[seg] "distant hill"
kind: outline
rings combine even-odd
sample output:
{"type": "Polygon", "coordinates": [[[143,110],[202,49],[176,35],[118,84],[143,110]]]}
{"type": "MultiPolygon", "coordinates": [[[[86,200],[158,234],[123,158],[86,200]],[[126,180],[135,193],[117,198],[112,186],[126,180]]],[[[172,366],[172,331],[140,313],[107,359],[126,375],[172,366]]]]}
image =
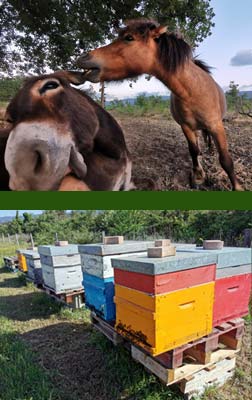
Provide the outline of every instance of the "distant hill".
{"type": "MultiPolygon", "coordinates": [[[[144,93],[144,94],[146,97],[155,96],[161,97],[163,101],[171,99],[169,95],[161,95],[161,96],[157,93],[144,93]]],[[[134,105],[136,101],[136,97],[134,97],[130,98],[120,99],[119,101],[123,102],[124,104],[128,103],[129,104],[134,105]]],[[[252,99],[252,91],[241,91],[239,92],[240,96],[245,95],[246,95],[248,99],[252,99]]],[[[113,104],[113,100],[108,100],[110,101],[106,101],[106,105],[108,106],[112,104],[113,104]]]]}
{"type": "Polygon", "coordinates": [[[6,216],[4,217],[0,217],[0,225],[1,223],[5,223],[9,222],[15,218],[16,217],[10,216],[6,216]]]}
{"type": "Polygon", "coordinates": [[[239,92],[240,96],[245,95],[248,97],[246,98],[252,99],[252,91],[241,91],[239,92]]]}

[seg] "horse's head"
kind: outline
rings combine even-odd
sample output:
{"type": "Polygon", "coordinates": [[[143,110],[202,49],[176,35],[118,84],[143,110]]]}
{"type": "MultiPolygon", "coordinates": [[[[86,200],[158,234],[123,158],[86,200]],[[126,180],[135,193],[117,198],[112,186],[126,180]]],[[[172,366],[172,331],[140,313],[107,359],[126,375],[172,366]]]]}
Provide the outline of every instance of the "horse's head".
{"type": "Polygon", "coordinates": [[[131,20],[124,28],[120,29],[119,34],[117,39],[107,46],[101,47],[81,56],[77,61],[78,67],[83,68],[86,79],[92,82],[117,80],[140,75],[144,73],[151,74],[155,71],[158,57],[159,46],[158,43],[161,36],[166,32],[166,28],[159,25],[153,20],[131,20]]]}
{"type": "Polygon", "coordinates": [[[84,81],[83,74],[76,72],[60,71],[52,74],[29,78],[8,106],[6,113],[6,119],[12,126],[5,152],[5,164],[10,176],[10,189],[15,190],[57,190],[63,177],[70,171],[80,179],[84,179],[86,174],[86,166],[83,154],[87,151],[92,150],[93,142],[91,138],[98,129],[98,121],[92,106],[85,96],[71,86],[70,83],[79,84],[84,81]]]}

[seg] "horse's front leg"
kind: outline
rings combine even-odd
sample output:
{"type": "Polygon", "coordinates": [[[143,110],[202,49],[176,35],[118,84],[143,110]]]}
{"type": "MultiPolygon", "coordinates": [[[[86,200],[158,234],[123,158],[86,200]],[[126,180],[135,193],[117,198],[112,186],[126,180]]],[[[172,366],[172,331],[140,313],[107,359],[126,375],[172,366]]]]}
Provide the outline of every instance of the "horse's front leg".
{"type": "Polygon", "coordinates": [[[243,191],[242,187],[239,183],[234,170],[234,164],[231,156],[229,152],[228,147],[226,135],[224,127],[222,123],[221,123],[209,131],[213,138],[217,149],[219,154],[219,160],[222,167],[227,174],[231,182],[233,190],[239,191],[243,191]]]}
{"type": "Polygon", "coordinates": [[[200,154],[200,149],[199,147],[197,133],[191,129],[191,128],[186,125],[182,125],[184,126],[181,126],[186,138],[188,142],[189,149],[192,160],[193,166],[192,176],[191,178],[192,182],[192,186],[196,186],[201,184],[204,183],[205,179],[205,174],[203,169],[198,158],[200,154]]]}

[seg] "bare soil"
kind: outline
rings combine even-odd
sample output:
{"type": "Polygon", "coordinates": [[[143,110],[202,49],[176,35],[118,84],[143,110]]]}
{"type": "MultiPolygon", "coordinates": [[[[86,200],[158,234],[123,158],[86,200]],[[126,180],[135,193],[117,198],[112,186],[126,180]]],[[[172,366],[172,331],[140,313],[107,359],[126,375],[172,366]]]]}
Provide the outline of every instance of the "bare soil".
{"type": "MultiPolygon", "coordinates": [[[[191,160],[186,140],[180,127],[171,117],[167,112],[167,116],[161,115],[140,116],[124,115],[113,112],[113,115],[122,126],[133,163],[132,175],[137,190],[169,190],[178,191],[199,190],[208,191],[212,190],[216,191],[231,190],[230,182],[226,174],[219,164],[217,152],[215,148],[210,152],[202,137],[200,135],[200,145],[202,154],[200,158],[206,177],[205,183],[196,188],[192,188],[190,180],[191,172],[191,160]]],[[[240,182],[245,190],[252,191],[252,119],[248,117],[239,117],[224,123],[231,154],[234,160],[235,170],[240,182]]],[[[0,116],[0,128],[6,127],[6,124],[2,121],[0,116]]]]}
{"type": "MultiPolygon", "coordinates": [[[[152,180],[156,185],[155,189],[160,190],[174,190],[179,191],[192,190],[190,183],[191,161],[185,137],[180,127],[169,115],[165,116],[159,115],[139,117],[120,115],[113,113],[123,129],[128,147],[132,157],[133,165],[133,178],[136,182],[138,189],[148,189],[144,180],[152,180]]],[[[226,130],[230,151],[234,161],[236,173],[242,186],[246,190],[252,191],[252,119],[248,117],[239,117],[236,119],[225,123],[226,130]]],[[[206,174],[206,182],[196,189],[201,190],[208,191],[211,190],[230,190],[231,186],[228,178],[219,163],[216,148],[213,149],[213,154],[210,153],[202,137],[200,137],[200,141],[202,154],[201,159],[202,165],[206,174]]]]}

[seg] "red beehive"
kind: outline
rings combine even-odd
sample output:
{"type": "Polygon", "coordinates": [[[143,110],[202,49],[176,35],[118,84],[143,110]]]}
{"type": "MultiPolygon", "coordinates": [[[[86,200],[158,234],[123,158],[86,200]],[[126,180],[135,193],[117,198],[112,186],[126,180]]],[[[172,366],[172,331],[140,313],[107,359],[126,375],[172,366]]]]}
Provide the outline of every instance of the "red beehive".
{"type": "Polygon", "coordinates": [[[224,322],[226,322],[234,318],[242,317],[248,314],[248,307],[251,289],[251,273],[244,274],[224,277],[216,280],[215,285],[215,296],[213,312],[213,326],[216,326],[224,322]]]}
{"type": "Polygon", "coordinates": [[[141,273],[123,270],[116,268],[114,270],[114,274],[115,284],[116,284],[153,295],[162,294],[178,290],[185,288],[204,284],[215,280],[216,264],[196,268],[157,275],[149,275],[141,273]]]}

